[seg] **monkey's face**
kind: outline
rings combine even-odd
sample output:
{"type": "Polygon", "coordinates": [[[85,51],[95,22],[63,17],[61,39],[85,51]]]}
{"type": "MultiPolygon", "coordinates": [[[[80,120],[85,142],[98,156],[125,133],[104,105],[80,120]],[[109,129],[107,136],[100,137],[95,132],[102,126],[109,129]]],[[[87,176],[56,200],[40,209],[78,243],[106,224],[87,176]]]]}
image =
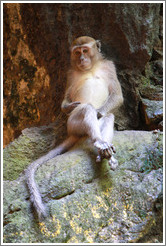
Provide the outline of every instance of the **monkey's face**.
{"type": "Polygon", "coordinates": [[[86,71],[91,69],[93,64],[92,61],[94,55],[92,50],[93,49],[86,46],[80,46],[82,47],[77,47],[72,51],[71,58],[77,68],[78,69],[82,71],[86,71]]]}

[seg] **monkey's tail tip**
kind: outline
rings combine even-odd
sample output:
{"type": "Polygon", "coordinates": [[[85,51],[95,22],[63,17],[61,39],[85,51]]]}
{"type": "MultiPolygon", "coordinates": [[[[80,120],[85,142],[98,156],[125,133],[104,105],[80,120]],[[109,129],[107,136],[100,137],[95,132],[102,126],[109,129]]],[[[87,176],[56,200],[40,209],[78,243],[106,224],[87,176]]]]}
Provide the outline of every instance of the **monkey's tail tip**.
{"type": "Polygon", "coordinates": [[[36,214],[39,220],[40,221],[47,217],[48,215],[47,209],[45,205],[42,201],[40,194],[37,190],[35,193],[31,193],[30,199],[36,212],[36,214]]]}
{"type": "Polygon", "coordinates": [[[37,214],[39,222],[40,220],[40,222],[43,221],[47,216],[48,218],[48,213],[45,206],[43,205],[45,204],[40,204],[40,208],[39,205],[36,209],[37,214]]]}

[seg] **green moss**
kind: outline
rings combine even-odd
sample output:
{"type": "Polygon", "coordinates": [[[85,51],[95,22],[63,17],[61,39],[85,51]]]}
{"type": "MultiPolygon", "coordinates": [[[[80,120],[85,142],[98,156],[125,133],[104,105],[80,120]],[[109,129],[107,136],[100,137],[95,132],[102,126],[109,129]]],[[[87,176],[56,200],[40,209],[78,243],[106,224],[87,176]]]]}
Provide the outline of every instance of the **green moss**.
{"type": "Polygon", "coordinates": [[[141,79],[141,86],[146,87],[150,86],[150,79],[144,76],[141,76],[140,81],[141,79]]]}
{"type": "MultiPolygon", "coordinates": [[[[15,180],[24,169],[29,161],[25,153],[25,145],[24,148],[21,144],[20,138],[19,140],[14,143],[12,143],[4,149],[3,155],[3,159],[4,169],[3,171],[4,179],[11,180],[15,180]]],[[[24,144],[28,146],[28,142],[30,142],[30,140],[26,137],[25,136],[22,140],[24,141],[24,144]]]]}
{"type": "Polygon", "coordinates": [[[142,209],[137,209],[138,215],[140,218],[145,219],[147,215],[147,211],[146,211],[142,209]]]}
{"type": "Polygon", "coordinates": [[[145,76],[148,78],[150,78],[154,76],[153,67],[152,69],[152,64],[151,64],[148,62],[145,68],[145,76]]]}
{"type": "Polygon", "coordinates": [[[163,167],[163,147],[161,142],[161,138],[159,139],[157,135],[154,135],[153,137],[153,141],[151,145],[152,146],[146,147],[145,152],[146,154],[142,159],[143,164],[141,168],[141,172],[149,173],[150,171],[155,170],[156,170],[163,167]]]}
{"type": "Polygon", "coordinates": [[[147,149],[147,154],[145,158],[143,159],[143,163],[144,163],[142,167],[141,168],[141,172],[144,172],[148,173],[152,170],[156,170],[163,167],[163,149],[156,149],[153,147],[149,148],[151,149],[147,149]]]}
{"type": "Polygon", "coordinates": [[[17,139],[6,147],[3,152],[3,171],[4,179],[7,180],[14,180],[19,177],[21,173],[31,162],[47,152],[49,151],[50,145],[53,141],[53,137],[52,131],[47,132],[47,137],[42,135],[42,129],[40,133],[40,135],[37,131],[34,135],[23,134],[17,139]]]}

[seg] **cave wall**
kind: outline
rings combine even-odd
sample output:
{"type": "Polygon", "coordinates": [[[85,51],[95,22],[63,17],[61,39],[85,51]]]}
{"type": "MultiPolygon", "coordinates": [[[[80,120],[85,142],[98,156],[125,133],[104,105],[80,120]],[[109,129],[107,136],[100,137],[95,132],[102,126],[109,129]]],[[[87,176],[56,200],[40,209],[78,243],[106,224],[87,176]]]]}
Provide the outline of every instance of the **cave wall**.
{"type": "Polygon", "coordinates": [[[140,129],[151,130],[157,128],[162,129],[162,80],[163,76],[162,67],[162,42],[163,38],[162,27],[163,20],[161,3],[61,3],[3,3],[3,43],[4,61],[3,65],[4,93],[3,101],[4,125],[4,146],[20,135],[21,131],[26,127],[44,125],[54,121],[60,112],[60,107],[66,83],[66,71],[69,65],[69,47],[72,40],[79,36],[87,35],[102,41],[102,51],[107,58],[111,59],[115,62],[125,101],[119,112],[117,112],[115,128],[119,130],[130,129],[140,129]]]}

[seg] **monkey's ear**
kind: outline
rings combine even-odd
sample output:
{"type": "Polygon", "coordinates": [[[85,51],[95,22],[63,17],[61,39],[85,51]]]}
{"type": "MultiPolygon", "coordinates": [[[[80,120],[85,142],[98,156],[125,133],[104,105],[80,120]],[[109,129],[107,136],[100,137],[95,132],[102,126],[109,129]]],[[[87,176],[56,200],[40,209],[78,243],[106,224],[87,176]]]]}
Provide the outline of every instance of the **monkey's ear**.
{"type": "Polygon", "coordinates": [[[96,44],[99,52],[101,52],[101,44],[100,40],[96,40],[96,44]]]}

